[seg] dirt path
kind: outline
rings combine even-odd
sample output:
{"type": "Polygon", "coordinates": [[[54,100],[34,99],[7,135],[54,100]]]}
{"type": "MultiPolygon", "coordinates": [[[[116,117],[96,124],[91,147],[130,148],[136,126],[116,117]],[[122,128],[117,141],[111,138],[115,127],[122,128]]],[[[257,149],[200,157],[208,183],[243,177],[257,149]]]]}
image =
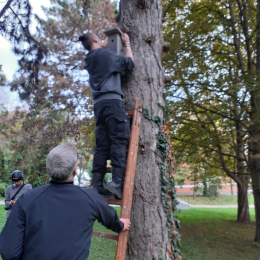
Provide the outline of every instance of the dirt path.
{"type": "MultiPolygon", "coordinates": [[[[237,205],[189,205],[193,208],[237,208],[237,205]]],[[[254,208],[254,205],[249,205],[249,208],[254,208]]]]}

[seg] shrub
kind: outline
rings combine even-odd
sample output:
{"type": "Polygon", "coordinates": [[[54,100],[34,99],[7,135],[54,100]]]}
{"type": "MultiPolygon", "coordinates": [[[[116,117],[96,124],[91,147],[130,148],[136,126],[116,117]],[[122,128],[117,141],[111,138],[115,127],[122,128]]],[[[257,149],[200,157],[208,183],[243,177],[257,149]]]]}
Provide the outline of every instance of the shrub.
{"type": "Polygon", "coordinates": [[[0,196],[4,197],[5,196],[5,192],[7,187],[7,184],[5,183],[0,183],[0,196]]]}

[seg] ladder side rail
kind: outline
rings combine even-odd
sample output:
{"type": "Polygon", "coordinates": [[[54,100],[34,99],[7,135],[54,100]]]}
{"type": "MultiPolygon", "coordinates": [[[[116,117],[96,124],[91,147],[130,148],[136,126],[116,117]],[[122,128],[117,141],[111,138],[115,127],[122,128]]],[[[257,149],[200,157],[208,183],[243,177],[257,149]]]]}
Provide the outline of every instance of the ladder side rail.
{"type": "MultiPolygon", "coordinates": [[[[123,197],[121,207],[121,217],[130,219],[131,214],[132,202],[132,198],[134,186],[135,175],[138,147],[140,131],[141,122],[142,114],[142,102],[137,99],[135,101],[135,109],[133,114],[131,132],[131,137],[128,152],[126,169],[123,193],[123,197]]],[[[128,231],[125,231],[118,234],[117,246],[116,251],[115,260],[125,260],[126,251],[127,247],[128,231]]]]}

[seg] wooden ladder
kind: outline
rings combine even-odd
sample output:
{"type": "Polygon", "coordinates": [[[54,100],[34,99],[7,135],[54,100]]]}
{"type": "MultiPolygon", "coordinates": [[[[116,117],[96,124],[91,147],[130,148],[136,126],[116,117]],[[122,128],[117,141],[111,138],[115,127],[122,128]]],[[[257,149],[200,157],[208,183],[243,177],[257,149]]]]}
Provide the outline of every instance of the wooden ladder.
{"type": "MultiPolygon", "coordinates": [[[[121,213],[120,217],[130,219],[132,204],[132,199],[134,184],[136,166],[138,147],[140,130],[142,113],[142,102],[135,98],[135,107],[133,111],[126,113],[132,118],[131,131],[131,136],[129,142],[129,146],[127,158],[127,162],[124,183],[122,200],[117,200],[105,199],[110,204],[121,205],[121,213]]],[[[119,235],[115,235],[109,234],[93,231],[92,235],[98,237],[110,239],[117,240],[117,245],[116,249],[115,260],[125,260],[127,245],[128,231],[121,232],[119,235]]],[[[107,168],[107,172],[111,172],[111,168],[107,168]]]]}

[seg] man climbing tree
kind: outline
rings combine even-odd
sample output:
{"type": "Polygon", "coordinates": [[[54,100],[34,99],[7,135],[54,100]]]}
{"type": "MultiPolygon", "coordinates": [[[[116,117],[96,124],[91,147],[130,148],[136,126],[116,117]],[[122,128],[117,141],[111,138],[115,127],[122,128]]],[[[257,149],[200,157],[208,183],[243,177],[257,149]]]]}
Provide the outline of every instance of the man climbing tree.
{"type": "Polygon", "coordinates": [[[133,60],[134,60],[128,35],[123,33],[122,38],[126,48],[126,57],[118,55],[113,51],[107,48],[108,42],[108,38],[102,42],[100,38],[94,33],[87,33],[78,38],[88,52],[85,58],[84,68],[88,70],[90,87],[94,101],[94,110],[96,121],[96,145],[93,163],[93,186],[99,193],[105,197],[110,198],[114,196],[118,199],[122,199],[123,182],[126,164],[127,149],[130,136],[130,130],[129,119],[126,114],[122,100],[122,95],[120,74],[122,71],[131,72],[134,66],[133,60]],[[107,184],[104,191],[103,182],[106,171],[107,160],[111,158],[112,174],[112,181],[107,184]]]}

